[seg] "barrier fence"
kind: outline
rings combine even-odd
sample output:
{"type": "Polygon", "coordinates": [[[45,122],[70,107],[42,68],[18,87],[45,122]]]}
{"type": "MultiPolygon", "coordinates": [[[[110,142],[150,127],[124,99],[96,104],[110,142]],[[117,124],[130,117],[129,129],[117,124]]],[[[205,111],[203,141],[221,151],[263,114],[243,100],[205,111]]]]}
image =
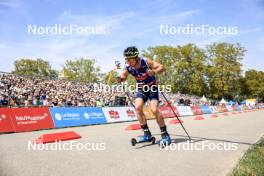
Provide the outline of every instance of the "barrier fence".
{"type": "MultiPolygon", "coordinates": [[[[102,107],[104,108],[96,107],[37,107],[35,108],[0,108],[0,133],[18,132],[22,132],[46,129],[69,127],[77,126],[92,125],[111,123],[129,121],[133,121],[137,120],[135,108],[131,107],[102,107]]],[[[263,110],[264,105],[262,104],[257,107],[253,106],[240,105],[236,106],[173,106],[174,109],[178,116],[185,117],[183,116],[188,116],[206,114],[249,110],[258,108],[263,110]]],[[[166,106],[159,107],[162,118],[173,118],[174,115],[170,107],[166,106]]],[[[151,111],[148,107],[144,107],[144,112],[148,120],[149,119],[153,119],[154,117],[151,111]]]]}

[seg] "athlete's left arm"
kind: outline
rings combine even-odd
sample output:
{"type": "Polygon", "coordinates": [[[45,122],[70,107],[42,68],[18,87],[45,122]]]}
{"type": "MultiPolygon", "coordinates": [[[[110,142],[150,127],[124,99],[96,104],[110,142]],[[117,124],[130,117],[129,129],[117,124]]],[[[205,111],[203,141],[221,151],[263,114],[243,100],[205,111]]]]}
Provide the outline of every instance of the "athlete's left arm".
{"type": "Polygon", "coordinates": [[[157,62],[150,59],[147,59],[147,63],[151,70],[153,71],[157,74],[162,73],[164,70],[165,72],[165,69],[163,65],[157,62]]]}

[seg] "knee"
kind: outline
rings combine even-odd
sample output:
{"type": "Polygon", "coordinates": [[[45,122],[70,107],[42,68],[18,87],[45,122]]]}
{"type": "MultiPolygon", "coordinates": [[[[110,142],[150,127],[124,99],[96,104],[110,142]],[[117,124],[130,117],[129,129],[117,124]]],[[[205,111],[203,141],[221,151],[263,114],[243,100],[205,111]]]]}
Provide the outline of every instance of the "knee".
{"type": "Polygon", "coordinates": [[[155,115],[158,115],[158,111],[159,113],[158,108],[154,107],[156,108],[151,108],[151,112],[155,115]]]}
{"type": "Polygon", "coordinates": [[[144,113],[143,112],[143,107],[139,106],[136,106],[135,108],[137,113],[140,114],[144,113]]]}

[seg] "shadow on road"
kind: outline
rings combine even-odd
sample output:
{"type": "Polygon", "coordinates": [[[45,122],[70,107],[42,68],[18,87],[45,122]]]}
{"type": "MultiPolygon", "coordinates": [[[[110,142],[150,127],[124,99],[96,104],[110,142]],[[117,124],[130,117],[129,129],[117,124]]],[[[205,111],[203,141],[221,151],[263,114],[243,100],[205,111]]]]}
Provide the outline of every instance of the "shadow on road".
{"type": "MultiPolygon", "coordinates": [[[[244,142],[238,141],[234,141],[223,139],[210,138],[204,137],[191,136],[192,141],[190,142],[193,143],[204,141],[209,141],[222,142],[233,143],[245,145],[252,145],[253,143],[244,142]]],[[[171,143],[173,143],[175,144],[187,142],[189,139],[188,137],[184,135],[180,135],[170,134],[171,138],[171,143]]],[[[159,145],[159,141],[161,140],[157,140],[154,144],[146,142],[147,143],[137,144],[140,146],[136,147],[135,148],[135,149],[139,149],[147,147],[154,145],[159,145]]],[[[159,134],[154,134],[153,136],[157,137],[159,134]]]]}

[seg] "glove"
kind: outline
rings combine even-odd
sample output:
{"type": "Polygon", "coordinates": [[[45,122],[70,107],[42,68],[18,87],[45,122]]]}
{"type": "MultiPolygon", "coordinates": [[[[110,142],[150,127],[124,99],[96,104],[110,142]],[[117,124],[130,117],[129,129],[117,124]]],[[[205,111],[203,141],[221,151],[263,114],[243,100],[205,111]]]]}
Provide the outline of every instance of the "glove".
{"type": "Polygon", "coordinates": [[[154,76],[155,74],[156,73],[152,70],[151,69],[147,70],[147,74],[150,76],[154,76]]]}

